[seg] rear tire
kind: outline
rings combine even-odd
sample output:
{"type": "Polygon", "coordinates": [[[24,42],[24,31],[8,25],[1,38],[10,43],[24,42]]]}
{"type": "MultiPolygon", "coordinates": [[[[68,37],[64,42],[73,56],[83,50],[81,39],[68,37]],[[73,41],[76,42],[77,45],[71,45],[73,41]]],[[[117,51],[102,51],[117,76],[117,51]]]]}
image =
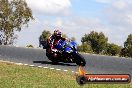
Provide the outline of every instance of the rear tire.
{"type": "Polygon", "coordinates": [[[54,60],[57,58],[47,58],[52,61],[53,64],[58,64],[58,61],[54,60]]]}
{"type": "Polygon", "coordinates": [[[49,47],[48,49],[47,47],[46,51],[46,55],[50,61],[52,61],[53,64],[57,64],[58,62],[57,58],[54,58],[50,52],[51,52],[49,47]]]}
{"type": "Polygon", "coordinates": [[[80,66],[85,66],[86,64],[86,62],[84,58],[81,54],[77,53],[78,54],[74,55],[76,64],[80,66]]]}

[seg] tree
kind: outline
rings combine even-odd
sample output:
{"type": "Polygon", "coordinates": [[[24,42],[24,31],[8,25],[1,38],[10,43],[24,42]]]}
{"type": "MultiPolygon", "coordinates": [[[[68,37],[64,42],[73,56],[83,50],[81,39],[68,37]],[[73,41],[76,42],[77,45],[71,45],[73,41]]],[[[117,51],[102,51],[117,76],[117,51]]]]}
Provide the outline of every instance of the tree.
{"type": "Polygon", "coordinates": [[[2,35],[1,39],[0,40],[3,40],[2,42],[4,42],[2,43],[6,45],[9,44],[13,44],[14,39],[16,39],[15,36],[16,36],[14,32],[17,31],[21,31],[21,29],[23,25],[27,25],[28,27],[28,23],[32,18],[33,20],[32,12],[30,8],[28,7],[26,2],[24,1],[26,0],[0,0],[0,35],[2,35]]]}
{"type": "Polygon", "coordinates": [[[33,45],[30,44],[30,45],[25,46],[29,48],[34,48],[33,45]]]}
{"type": "Polygon", "coordinates": [[[84,37],[83,36],[81,42],[84,43],[90,44],[90,46],[91,46],[93,51],[98,54],[104,51],[106,51],[106,49],[108,38],[106,37],[105,36],[101,31],[100,33],[96,32],[92,31],[92,32],[89,33],[91,34],[85,34],[84,37]]]}
{"type": "Polygon", "coordinates": [[[127,39],[124,43],[124,47],[127,48],[132,46],[132,34],[129,34],[127,39]]]}
{"type": "Polygon", "coordinates": [[[71,41],[75,41],[76,40],[75,37],[71,37],[70,39],[71,41]]]}
{"type": "Polygon", "coordinates": [[[76,40],[75,37],[73,37],[69,38],[66,34],[62,33],[62,37],[72,41],[75,41],[76,40]]]}
{"type": "Polygon", "coordinates": [[[112,43],[113,44],[108,44],[107,49],[107,54],[112,55],[112,56],[119,55],[121,51],[121,47],[117,45],[112,43]]]}
{"type": "Polygon", "coordinates": [[[126,41],[124,43],[124,47],[121,51],[121,56],[125,56],[132,57],[132,34],[131,34],[129,35],[128,36],[128,37],[126,41]]]}
{"type": "Polygon", "coordinates": [[[88,53],[92,53],[93,52],[91,46],[86,43],[81,44],[83,45],[78,46],[78,51],[88,53]]]}
{"type": "Polygon", "coordinates": [[[64,38],[68,38],[68,36],[66,34],[62,33],[62,37],[64,38]]]}
{"type": "Polygon", "coordinates": [[[50,31],[46,30],[44,30],[40,36],[39,39],[39,47],[42,45],[44,49],[47,47],[47,40],[50,35],[51,35],[50,31]]]}
{"type": "Polygon", "coordinates": [[[46,41],[51,34],[50,31],[46,30],[44,30],[40,36],[39,39],[41,41],[46,41]]]}
{"type": "Polygon", "coordinates": [[[124,48],[122,48],[120,54],[120,56],[124,57],[129,56],[127,54],[127,50],[124,48]]]}

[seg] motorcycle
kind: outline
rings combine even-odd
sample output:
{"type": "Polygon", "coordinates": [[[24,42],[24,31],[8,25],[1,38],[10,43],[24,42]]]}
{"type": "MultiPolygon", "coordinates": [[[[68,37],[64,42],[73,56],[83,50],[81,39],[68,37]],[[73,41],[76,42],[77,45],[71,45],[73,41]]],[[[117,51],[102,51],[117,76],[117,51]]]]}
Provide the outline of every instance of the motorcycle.
{"type": "Polygon", "coordinates": [[[85,66],[86,62],[84,58],[81,54],[78,53],[77,49],[77,45],[74,41],[70,41],[62,40],[60,39],[56,45],[55,44],[55,48],[58,50],[51,51],[48,47],[46,50],[46,55],[48,58],[50,60],[54,63],[62,62],[67,63],[75,63],[80,66],[85,66]]]}

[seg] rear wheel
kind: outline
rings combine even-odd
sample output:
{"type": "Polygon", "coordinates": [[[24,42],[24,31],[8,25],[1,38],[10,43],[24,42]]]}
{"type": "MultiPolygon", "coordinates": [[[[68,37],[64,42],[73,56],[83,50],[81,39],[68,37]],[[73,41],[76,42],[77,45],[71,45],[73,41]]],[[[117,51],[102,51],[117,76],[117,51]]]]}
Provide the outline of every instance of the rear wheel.
{"type": "Polygon", "coordinates": [[[84,58],[81,54],[77,53],[78,54],[74,55],[76,64],[80,66],[85,66],[86,64],[86,62],[84,58]]]}
{"type": "Polygon", "coordinates": [[[53,64],[57,64],[59,62],[55,59],[57,58],[47,58],[52,61],[53,64]]]}
{"type": "Polygon", "coordinates": [[[52,54],[51,52],[50,54],[51,50],[50,49],[46,49],[46,55],[50,61],[52,61],[53,64],[57,64],[58,62],[57,58],[54,58],[52,54]]]}

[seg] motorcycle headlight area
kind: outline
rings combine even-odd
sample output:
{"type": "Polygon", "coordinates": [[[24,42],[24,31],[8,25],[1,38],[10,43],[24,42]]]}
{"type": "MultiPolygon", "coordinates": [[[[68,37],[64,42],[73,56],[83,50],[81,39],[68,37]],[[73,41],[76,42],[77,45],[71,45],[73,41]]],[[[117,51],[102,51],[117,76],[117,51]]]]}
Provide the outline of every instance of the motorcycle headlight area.
{"type": "Polygon", "coordinates": [[[73,50],[68,50],[70,51],[66,51],[69,53],[73,52],[73,50]]]}
{"type": "Polygon", "coordinates": [[[73,52],[73,51],[70,47],[66,47],[65,50],[65,52],[69,53],[73,52]]]}

